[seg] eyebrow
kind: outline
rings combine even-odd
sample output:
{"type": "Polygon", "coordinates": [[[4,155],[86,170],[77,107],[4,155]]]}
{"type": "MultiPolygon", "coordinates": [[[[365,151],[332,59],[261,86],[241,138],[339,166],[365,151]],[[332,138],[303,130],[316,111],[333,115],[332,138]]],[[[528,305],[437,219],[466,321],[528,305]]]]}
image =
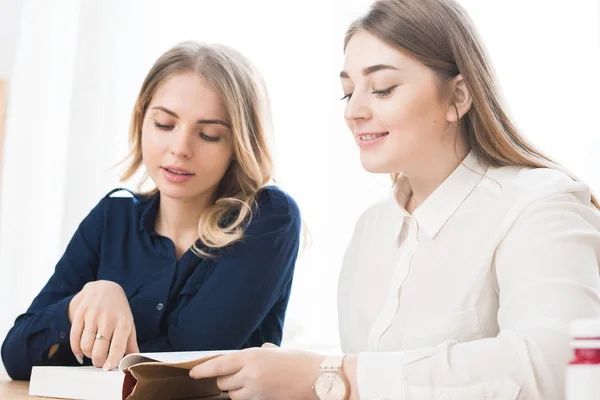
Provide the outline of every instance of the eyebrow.
{"type": "MultiPolygon", "coordinates": [[[[377,64],[367,67],[363,68],[362,73],[363,76],[367,76],[375,72],[383,70],[399,70],[399,68],[390,65],[382,64],[377,64]]],[[[340,72],[340,77],[343,78],[350,79],[349,74],[345,71],[340,72]]]]}
{"type": "MultiPolygon", "coordinates": [[[[222,120],[218,119],[200,119],[196,121],[199,124],[219,124],[224,126],[230,129],[230,125],[226,122],[222,120]]],[[[168,109],[162,106],[156,106],[151,108],[154,109],[162,111],[176,118],[180,118],[179,117],[175,112],[168,109]]]]}

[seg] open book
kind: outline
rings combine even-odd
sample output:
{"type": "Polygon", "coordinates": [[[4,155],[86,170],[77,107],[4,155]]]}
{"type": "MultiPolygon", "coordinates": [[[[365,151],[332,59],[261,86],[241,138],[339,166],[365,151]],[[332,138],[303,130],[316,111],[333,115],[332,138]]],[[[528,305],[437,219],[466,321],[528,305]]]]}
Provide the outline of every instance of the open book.
{"type": "Polygon", "coordinates": [[[196,380],[189,377],[189,371],[192,367],[210,359],[219,356],[229,351],[210,351],[204,352],[137,353],[126,355],[121,361],[117,370],[107,371],[93,367],[59,367],[51,366],[33,367],[28,395],[69,399],[112,400],[137,400],[144,399],[163,400],[217,398],[227,398],[217,387],[215,378],[196,380]]]}

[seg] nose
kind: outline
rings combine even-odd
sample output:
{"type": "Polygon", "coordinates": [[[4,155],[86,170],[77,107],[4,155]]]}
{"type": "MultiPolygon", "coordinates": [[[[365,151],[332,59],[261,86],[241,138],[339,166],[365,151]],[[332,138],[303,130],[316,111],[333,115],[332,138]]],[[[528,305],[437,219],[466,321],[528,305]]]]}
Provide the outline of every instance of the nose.
{"type": "Polygon", "coordinates": [[[344,114],[344,117],[348,123],[352,123],[359,119],[371,119],[371,110],[369,101],[368,96],[362,95],[355,90],[355,92],[350,98],[347,103],[344,114]]]}
{"type": "Polygon", "coordinates": [[[191,158],[193,154],[192,137],[193,135],[187,133],[185,129],[181,128],[174,131],[172,137],[173,139],[170,144],[170,153],[177,157],[187,159],[191,158]]]}

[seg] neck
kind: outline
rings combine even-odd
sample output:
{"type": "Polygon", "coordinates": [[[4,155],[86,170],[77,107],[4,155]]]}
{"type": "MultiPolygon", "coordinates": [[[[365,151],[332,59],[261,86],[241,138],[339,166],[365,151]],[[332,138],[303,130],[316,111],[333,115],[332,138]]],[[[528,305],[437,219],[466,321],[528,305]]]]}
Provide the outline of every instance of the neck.
{"type": "Polygon", "coordinates": [[[417,208],[443,183],[462,162],[469,152],[471,148],[464,142],[459,139],[459,143],[453,144],[452,148],[446,148],[426,159],[423,165],[419,165],[411,171],[405,174],[411,184],[412,194],[406,207],[407,211],[411,212],[417,208]],[[430,161],[435,159],[435,163],[430,161]]]}
{"type": "Polygon", "coordinates": [[[169,238],[174,242],[178,254],[190,247],[198,239],[198,222],[202,213],[209,205],[211,198],[211,193],[204,194],[193,199],[183,200],[170,198],[160,193],[160,202],[155,225],[155,231],[159,234],[169,238]]]}

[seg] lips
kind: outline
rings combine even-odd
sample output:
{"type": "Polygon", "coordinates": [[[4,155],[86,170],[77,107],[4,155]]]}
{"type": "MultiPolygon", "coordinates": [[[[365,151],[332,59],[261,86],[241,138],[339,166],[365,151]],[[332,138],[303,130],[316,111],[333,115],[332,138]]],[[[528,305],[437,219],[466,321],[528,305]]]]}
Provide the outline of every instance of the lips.
{"type": "Polygon", "coordinates": [[[379,133],[365,133],[359,134],[357,135],[360,141],[373,141],[378,139],[389,134],[389,132],[381,132],[379,133]]]}
{"type": "Polygon", "coordinates": [[[172,166],[164,166],[163,169],[173,174],[177,175],[186,176],[190,176],[194,175],[191,171],[185,170],[185,169],[172,166]]]}
{"type": "Polygon", "coordinates": [[[376,148],[382,143],[389,134],[389,132],[365,132],[356,134],[357,138],[357,144],[362,150],[366,150],[376,148]]]}

